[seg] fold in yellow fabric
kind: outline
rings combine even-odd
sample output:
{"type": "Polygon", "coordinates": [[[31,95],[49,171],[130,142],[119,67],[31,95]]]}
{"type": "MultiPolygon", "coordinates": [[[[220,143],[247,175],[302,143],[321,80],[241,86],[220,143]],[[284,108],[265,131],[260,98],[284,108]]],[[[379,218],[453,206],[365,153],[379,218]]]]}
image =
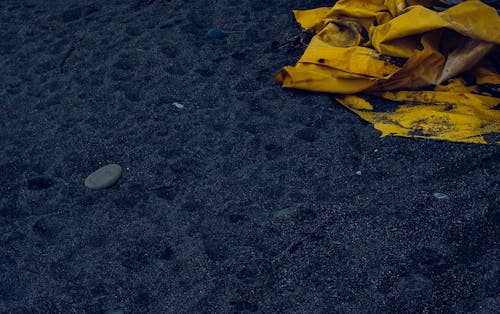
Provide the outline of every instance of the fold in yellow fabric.
{"type": "Polygon", "coordinates": [[[500,144],[500,77],[499,70],[500,18],[495,8],[476,0],[464,1],[441,12],[434,11],[428,7],[434,1],[376,0],[339,0],[330,8],[319,8],[294,12],[295,18],[304,30],[314,29],[315,34],[295,66],[285,66],[276,75],[276,80],[284,87],[338,94],[337,100],[386,135],[427,138],[460,142],[500,144]]]}

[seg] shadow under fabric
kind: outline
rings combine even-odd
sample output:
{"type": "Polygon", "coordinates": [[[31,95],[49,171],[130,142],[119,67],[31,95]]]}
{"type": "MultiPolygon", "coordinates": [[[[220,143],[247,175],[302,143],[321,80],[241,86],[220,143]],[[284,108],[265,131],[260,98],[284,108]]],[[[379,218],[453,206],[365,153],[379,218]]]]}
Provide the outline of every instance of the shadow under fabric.
{"type": "Polygon", "coordinates": [[[496,9],[480,1],[465,1],[441,12],[426,8],[434,1],[374,0],[339,0],[330,8],[320,8],[293,12],[297,21],[305,30],[312,29],[316,32],[303,54],[295,66],[285,66],[276,75],[276,80],[284,87],[339,94],[337,100],[386,135],[426,138],[462,142],[489,144],[500,144],[500,48],[500,19],[496,9]]]}

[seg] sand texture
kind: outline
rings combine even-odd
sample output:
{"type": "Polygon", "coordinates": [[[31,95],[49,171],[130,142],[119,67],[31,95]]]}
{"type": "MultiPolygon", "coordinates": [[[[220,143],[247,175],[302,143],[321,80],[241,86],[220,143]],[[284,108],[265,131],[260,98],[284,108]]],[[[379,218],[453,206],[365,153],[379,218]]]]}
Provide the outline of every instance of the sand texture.
{"type": "Polygon", "coordinates": [[[492,313],[500,307],[499,147],[380,136],[379,132],[334,101],[331,95],[283,89],[273,79],[276,70],[296,62],[303,50],[276,46],[300,32],[291,10],[333,5],[331,1],[249,0],[66,0],[1,0],[0,9],[0,313],[151,313],[492,313]],[[85,188],[84,179],[98,168],[114,162],[124,168],[116,185],[100,191],[85,188]],[[210,39],[206,33],[212,26],[228,34],[222,39],[210,39]],[[445,193],[450,199],[436,199],[433,193],[445,193]]]}

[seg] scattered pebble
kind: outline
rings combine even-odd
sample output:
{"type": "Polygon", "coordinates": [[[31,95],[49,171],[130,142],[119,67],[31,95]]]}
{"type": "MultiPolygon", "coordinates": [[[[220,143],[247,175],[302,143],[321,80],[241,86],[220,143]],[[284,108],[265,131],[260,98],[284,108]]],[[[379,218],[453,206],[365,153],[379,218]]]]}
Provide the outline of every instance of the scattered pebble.
{"type": "Polygon", "coordinates": [[[299,210],[295,207],[288,207],[274,212],[273,215],[275,218],[279,218],[288,217],[293,215],[299,210]]]}
{"type": "Polygon", "coordinates": [[[120,177],[122,173],[122,167],[117,164],[109,164],[100,168],[92,173],[86,178],[85,183],[85,187],[92,189],[102,189],[107,188],[115,184],[120,177]]]}
{"type": "Polygon", "coordinates": [[[447,200],[451,198],[446,194],[438,192],[434,193],[433,192],[433,196],[437,199],[442,200],[447,200]]]}
{"type": "Polygon", "coordinates": [[[176,108],[181,109],[185,108],[184,107],[184,105],[180,103],[176,102],[173,102],[173,104],[176,108]]]}
{"type": "Polygon", "coordinates": [[[356,174],[356,175],[361,176],[362,172],[361,171],[357,171],[356,174]]]}
{"type": "Polygon", "coordinates": [[[216,28],[210,28],[207,33],[208,37],[211,39],[220,39],[226,36],[226,34],[220,30],[216,28]]]}

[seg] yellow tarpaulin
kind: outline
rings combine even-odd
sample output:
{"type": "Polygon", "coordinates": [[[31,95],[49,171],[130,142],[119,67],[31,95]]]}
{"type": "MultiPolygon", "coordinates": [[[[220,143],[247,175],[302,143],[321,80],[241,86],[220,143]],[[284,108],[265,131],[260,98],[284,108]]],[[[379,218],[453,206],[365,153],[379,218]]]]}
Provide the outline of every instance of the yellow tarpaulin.
{"type": "Polygon", "coordinates": [[[285,87],[340,94],[337,100],[386,135],[429,138],[461,142],[500,144],[500,77],[499,72],[500,17],[495,9],[480,1],[464,1],[441,12],[425,7],[437,1],[371,0],[339,0],[332,7],[293,12],[304,30],[312,29],[316,32],[303,54],[295,66],[286,66],[276,74],[277,81],[285,87]]]}

